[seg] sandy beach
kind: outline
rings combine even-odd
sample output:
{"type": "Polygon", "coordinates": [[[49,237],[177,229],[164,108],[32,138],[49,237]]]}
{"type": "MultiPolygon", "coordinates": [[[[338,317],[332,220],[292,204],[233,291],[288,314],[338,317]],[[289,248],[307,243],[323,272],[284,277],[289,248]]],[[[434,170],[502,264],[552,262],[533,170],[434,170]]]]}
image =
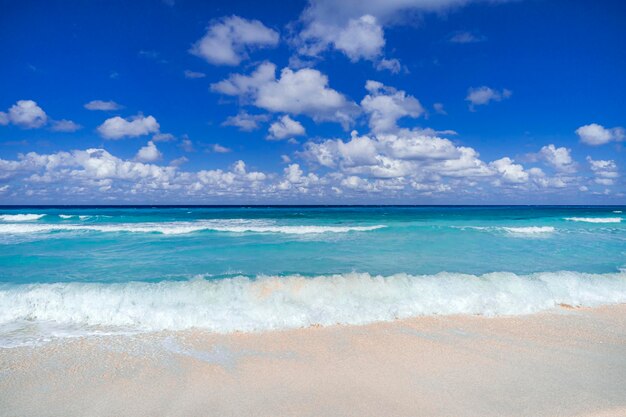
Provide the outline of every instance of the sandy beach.
{"type": "Polygon", "coordinates": [[[192,331],[70,339],[51,342],[39,347],[25,347],[0,350],[0,416],[13,416],[359,416],[626,416],[626,305],[588,309],[562,308],[556,311],[526,316],[488,318],[473,316],[425,317],[361,326],[333,326],[253,334],[237,333],[223,335],[192,331]]]}

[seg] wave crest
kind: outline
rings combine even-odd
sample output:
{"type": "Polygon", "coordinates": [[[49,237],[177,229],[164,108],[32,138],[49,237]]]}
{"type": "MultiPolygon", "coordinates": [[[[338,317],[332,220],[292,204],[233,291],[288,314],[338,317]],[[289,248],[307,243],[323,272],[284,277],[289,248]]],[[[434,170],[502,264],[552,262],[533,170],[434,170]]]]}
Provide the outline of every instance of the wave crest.
{"type": "Polygon", "coordinates": [[[177,330],[197,328],[215,332],[256,331],[303,327],[314,325],[359,324],[425,315],[469,314],[486,316],[528,314],[556,307],[560,304],[588,306],[626,302],[626,272],[607,274],[590,274],[574,272],[547,272],[527,275],[499,272],[479,276],[459,273],[444,273],[416,276],[405,274],[382,276],[359,273],[316,276],[309,278],[297,275],[283,276],[238,277],[216,280],[198,278],[188,281],[167,281],[156,283],[135,282],[106,284],[102,283],[67,283],[8,285],[0,286],[0,327],[17,322],[45,322],[68,326],[101,326],[144,331],[177,330]]]}
{"type": "Polygon", "coordinates": [[[619,217],[569,217],[564,220],[577,222],[596,223],[620,223],[623,219],[619,217]]]}
{"type": "Polygon", "coordinates": [[[33,221],[38,220],[45,216],[47,214],[3,214],[1,215],[0,216],[0,220],[9,222],[10,221],[16,222],[27,221],[33,221]]]}

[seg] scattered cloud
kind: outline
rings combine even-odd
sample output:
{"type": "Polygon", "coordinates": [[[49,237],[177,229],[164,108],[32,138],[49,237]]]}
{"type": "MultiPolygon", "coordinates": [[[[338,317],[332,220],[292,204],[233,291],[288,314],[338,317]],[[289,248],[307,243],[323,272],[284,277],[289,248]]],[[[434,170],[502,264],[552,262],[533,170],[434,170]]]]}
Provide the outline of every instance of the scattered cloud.
{"type": "Polygon", "coordinates": [[[233,96],[239,96],[243,103],[249,103],[268,111],[296,115],[306,115],[317,121],[336,121],[346,127],[353,123],[355,117],[359,111],[358,106],[347,99],[344,95],[329,87],[328,77],[315,69],[306,68],[295,71],[289,68],[283,68],[278,79],[275,77],[276,67],[273,63],[265,62],[257,67],[251,75],[232,74],[229,78],[211,85],[211,91],[233,96]]]}
{"type": "Polygon", "coordinates": [[[257,20],[249,20],[236,16],[230,16],[212,22],[207,29],[206,34],[192,46],[189,52],[204,59],[208,62],[215,65],[228,65],[233,66],[238,65],[244,60],[248,58],[248,53],[251,49],[276,46],[279,41],[279,33],[267,27],[257,20]]]}
{"type": "Polygon", "coordinates": [[[591,170],[595,176],[595,183],[605,186],[609,186],[614,184],[615,179],[619,177],[617,166],[614,160],[594,160],[588,155],[586,159],[589,164],[591,170]]]}
{"type": "Polygon", "coordinates": [[[205,78],[206,76],[206,74],[202,72],[198,72],[189,70],[185,70],[184,73],[185,78],[190,79],[196,79],[205,78]]]}
{"type": "Polygon", "coordinates": [[[106,139],[116,140],[128,137],[136,137],[158,132],[160,127],[156,119],[152,116],[145,117],[140,114],[127,119],[117,116],[108,119],[96,129],[102,137],[106,139]]]}
{"type": "Polygon", "coordinates": [[[385,70],[387,70],[395,74],[399,73],[402,69],[402,65],[398,59],[388,59],[382,58],[376,65],[376,69],[380,71],[385,70]]]}
{"type": "Polygon", "coordinates": [[[211,147],[212,152],[219,153],[228,153],[232,151],[233,150],[229,148],[216,143],[217,144],[213,144],[211,147]]]}
{"type": "Polygon", "coordinates": [[[294,137],[295,136],[301,136],[306,134],[305,128],[298,121],[291,119],[288,115],[284,115],[276,121],[270,125],[269,129],[267,139],[272,140],[281,140],[294,137]]]}
{"type": "Polygon", "coordinates": [[[89,110],[96,111],[109,111],[118,110],[123,107],[114,101],[93,100],[85,104],[84,107],[89,110]]]}
{"type": "Polygon", "coordinates": [[[270,116],[263,114],[255,114],[257,115],[250,114],[244,111],[240,111],[237,115],[233,116],[229,116],[222,124],[222,126],[233,126],[237,128],[242,131],[249,132],[260,128],[259,123],[268,121],[270,116]]]}
{"type": "Polygon", "coordinates": [[[64,120],[53,121],[50,130],[57,132],[74,132],[82,128],[82,126],[70,120],[64,120]]]}
{"type": "Polygon", "coordinates": [[[153,141],[149,141],[146,146],[140,148],[135,158],[137,161],[144,162],[156,162],[162,158],[162,154],[158,149],[153,141]]]}
{"type": "Polygon", "coordinates": [[[48,117],[42,108],[38,106],[36,102],[32,100],[19,100],[9,108],[7,112],[0,112],[0,125],[4,125],[13,124],[25,129],[33,129],[43,127],[48,121],[48,117]]]}
{"type": "Polygon", "coordinates": [[[471,111],[474,111],[476,106],[485,105],[489,104],[492,101],[501,101],[510,97],[511,97],[512,93],[509,89],[503,89],[499,91],[486,86],[482,86],[475,88],[469,88],[468,93],[465,100],[469,102],[469,107],[471,111]]]}
{"type": "Polygon", "coordinates": [[[617,127],[609,129],[601,125],[594,123],[579,127],[575,132],[579,137],[581,142],[592,146],[596,146],[606,144],[610,142],[615,142],[624,140],[626,137],[626,133],[625,129],[621,127],[617,127]]]}
{"type": "Polygon", "coordinates": [[[403,117],[409,117],[416,118],[423,114],[424,110],[419,101],[412,96],[408,95],[403,91],[399,91],[391,87],[386,86],[377,81],[367,80],[365,87],[369,94],[365,96],[361,102],[361,106],[364,112],[369,115],[369,125],[372,130],[378,133],[395,130],[397,127],[396,122],[403,117]]]}
{"type": "Polygon", "coordinates": [[[300,55],[318,57],[326,50],[333,49],[342,52],[352,61],[367,60],[378,62],[377,69],[387,69],[399,72],[399,63],[387,64],[382,56],[386,41],[384,31],[385,27],[397,24],[410,23],[422,13],[441,13],[455,7],[460,7],[474,0],[407,0],[395,1],[373,0],[351,0],[345,1],[323,0],[310,0],[308,6],[300,16],[299,24],[301,28],[292,40],[300,55]]]}
{"type": "Polygon", "coordinates": [[[482,42],[486,40],[486,37],[479,35],[466,31],[458,32],[453,34],[449,37],[448,41],[452,43],[463,44],[482,42]]]}
{"type": "Polygon", "coordinates": [[[159,133],[161,132],[154,134],[152,138],[152,141],[157,142],[167,142],[172,141],[176,139],[174,135],[169,133],[159,133]]]}
{"type": "Polygon", "coordinates": [[[435,113],[442,115],[447,115],[447,113],[442,103],[434,103],[433,106],[435,113]]]}
{"type": "Polygon", "coordinates": [[[567,148],[563,147],[556,148],[554,144],[550,144],[542,147],[539,153],[539,156],[555,169],[560,172],[569,173],[574,173],[576,170],[576,165],[571,156],[571,150],[567,148]]]}

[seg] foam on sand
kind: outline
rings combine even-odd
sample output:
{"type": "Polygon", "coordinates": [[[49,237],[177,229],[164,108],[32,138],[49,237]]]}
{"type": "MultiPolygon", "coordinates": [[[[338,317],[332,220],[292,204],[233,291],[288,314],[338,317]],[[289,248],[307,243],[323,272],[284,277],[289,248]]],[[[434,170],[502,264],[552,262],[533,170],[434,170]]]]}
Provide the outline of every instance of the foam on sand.
{"type": "MultiPolygon", "coordinates": [[[[553,308],[563,304],[574,306],[593,306],[626,302],[626,273],[590,274],[575,272],[549,272],[526,275],[501,272],[477,276],[457,273],[441,273],[434,275],[415,275],[399,274],[380,276],[363,273],[352,273],[306,277],[298,275],[281,276],[239,277],[216,280],[200,278],[184,281],[109,283],[68,283],[5,285],[0,286],[0,329],[20,323],[53,323],[56,329],[62,326],[74,329],[99,327],[141,331],[179,330],[196,328],[221,333],[237,331],[257,331],[340,324],[361,324],[427,315],[453,315],[460,314],[494,316],[527,314],[553,308]]],[[[1,341],[20,333],[14,330],[0,334],[1,341]]]]}
{"type": "Polygon", "coordinates": [[[47,215],[45,214],[0,214],[0,220],[7,222],[12,222],[33,221],[38,220],[47,215]]]}
{"type": "Polygon", "coordinates": [[[577,222],[596,223],[620,223],[623,219],[619,217],[567,217],[569,218],[565,218],[565,220],[577,222]]]}

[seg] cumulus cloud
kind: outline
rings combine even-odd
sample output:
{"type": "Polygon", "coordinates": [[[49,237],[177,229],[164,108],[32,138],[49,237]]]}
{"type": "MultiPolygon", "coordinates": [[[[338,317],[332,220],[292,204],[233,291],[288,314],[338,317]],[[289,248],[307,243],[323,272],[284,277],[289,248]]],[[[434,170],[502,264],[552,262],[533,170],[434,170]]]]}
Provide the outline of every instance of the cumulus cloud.
{"type": "Polygon", "coordinates": [[[110,111],[117,110],[123,107],[114,101],[93,100],[83,105],[86,109],[94,111],[110,111]]]}
{"type": "Polygon", "coordinates": [[[594,160],[589,156],[586,158],[591,170],[595,176],[595,182],[600,185],[609,186],[614,184],[614,180],[619,177],[618,169],[616,164],[614,160],[594,160]]]}
{"type": "MultiPolygon", "coordinates": [[[[362,59],[375,61],[380,60],[385,44],[384,27],[393,24],[409,22],[411,17],[419,13],[434,12],[442,12],[452,7],[464,5],[472,0],[406,0],[394,1],[372,0],[348,0],[344,1],[322,0],[310,0],[308,6],[303,12],[300,18],[301,29],[293,41],[296,45],[300,54],[310,56],[318,56],[324,51],[331,48],[344,53],[350,60],[355,61],[362,59]]],[[[382,64],[381,69],[391,69],[382,64]]]]}
{"type": "Polygon", "coordinates": [[[501,101],[510,97],[511,97],[512,93],[509,89],[503,89],[499,91],[486,86],[482,86],[475,88],[469,88],[468,93],[465,100],[469,102],[469,106],[470,110],[474,111],[476,106],[485,105],[489,104],[492,101],[501,101]]]}
{"type": "Polygon", "coordinates": [[[251,49],[276,46],[279,41],[279,33],[267,27],[257,20],[249,20],[236,16],[231,16],[214,21],[207,29],[206,34],[191,47],[189,52],[204,59],[208,62],[215,65],[228,65],[233,66],[238,65],[244,60],[248,58],[248,53],[251,49]]]}
{"type": "Polygon", "coordinates": [[[297,136],[301,136],[306,134],[305,128],[298,121],[291,119],[288,115],[284,115],[276,121],[270,125],[267,138],[271,140],[280,140],[297,136]]]}
{"type": "Polygon", "coordinates": [[[250,103],[258,107],[271,112],[287,113],[294,115],[306,115],[317,121],[337,121],[345,127],[351,124],[359,110],[357,105],[347,99],[344,95],[329,87],[328,77],[315,69],[305,68],[295,71],[289,68],[283,68],[278,79],[275,75],[276,67],[273,63],[266,62],[259,65],[251,75],[233,74],[227,79],[211,85],[212,91],[233,96],[238,96],[245,103],[250,103]]]}
{"type": "Polygon", "coordinates": [[[269,120],[269,116],[264,114],[250,114],[244,111],[240,111],[237,115],[233,116],[229,116],[222,124],[222,126],[233,126],[238,128],[239,130],[249,132],[260,128],[260,123],[265,122],[269,120]]]}
{"type": "Polygon", "coordinates": [[[97,129],[101,136],[106,139],[116,140],[128,137],[136,137],[158,132],[160,127],[156,119],[152,116],[137,115],[128,119],[117,116],[108,119],[101,125],[97,129]]]}
{"type": "Polygon", "coordinates": [[[156,146],[153,141],[149,141],[146,146],[140,148],[135,158],[137,161],[144,162],[155,162],[161,159],[162,155],[156,146]]]}
{"type": "Polygon", "coordinates": [[[556,148],[554,144],[550,144],[542,147],[538,155],[547,162],[547,163],[558,171],[566,173],[572,173],[576,171],[576,165],[571,156],[571,150],[567,148],[563,147],[556,148]]]}
{"type": "Polygon", "coordinates": [[[48,121],[48,117],[42,108],[38,106],[36,102],[32,100],[19,100],[9,108],[7,112],[0,112],[0,124],[2,125],[13,124],[25,129],[33,129],[43,127],[48,121]]]}
{"type": "Polygon", "coordinates": [[[609,129],[601,125],[594,123],[579,127],[575,132],[579,137],[581,142],[589,145],[596,146],[605,144],[614,141],[623,141],[626,137],[626,133],[623,127],[617,127],[609,129]]]}
{"type": "Polygon", "coordinates": [[[367,80],[365,87],[369,94],[365,96],[361,103],[361,107],[369,116],[369,125],[373,132],[384,132],[393,130],[397,128],[396,121],[403,117],[408,117],[417,118],[425,111],[418,100],[412,96],[408,95],[403,91],[388,87],[377,81],[367,80]]]}
{"type": "Polygon", "coordinates": [[[82,128],[82,126],[70,120],[64,120],[53,121],[50,130],[57,132],[74,132],[82,128]]]}

